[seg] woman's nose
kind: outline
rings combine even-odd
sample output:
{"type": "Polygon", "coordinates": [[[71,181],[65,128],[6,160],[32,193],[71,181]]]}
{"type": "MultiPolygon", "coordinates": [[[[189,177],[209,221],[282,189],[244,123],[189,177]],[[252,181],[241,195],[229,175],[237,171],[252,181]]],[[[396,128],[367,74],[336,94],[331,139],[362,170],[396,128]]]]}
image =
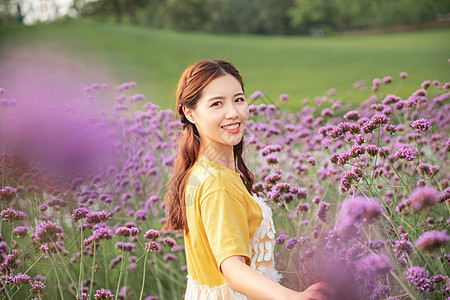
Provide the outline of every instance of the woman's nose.
{"type": "Polygon", "coordinates": [[[239,116],[238,115],[237,109],[234,104],[229,104],[227,107],[226,114],[226,118],[231,119],[233,119],[239,116]]]}

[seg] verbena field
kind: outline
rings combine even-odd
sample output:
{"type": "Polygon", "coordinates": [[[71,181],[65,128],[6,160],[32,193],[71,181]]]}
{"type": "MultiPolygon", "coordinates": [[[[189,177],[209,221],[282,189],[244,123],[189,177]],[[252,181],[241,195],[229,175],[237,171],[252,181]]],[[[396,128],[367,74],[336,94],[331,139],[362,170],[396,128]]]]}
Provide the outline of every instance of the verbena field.
{"type": "Polygon", "coordinates": [[[255,177],[254,192],[271,206],[276,229],[275,256],[277,268],[283,276],[282,285],[301,291],[316,281],[326,280],[336,291],[335,300],[377,299],[394,300],[448,299],[450,295],[450,205],[450,94],[447,29],[364,37],[340,37],[320,39],[235,36],[212,36],[103,25],[92,28],[86,23],[0,28],[2,58],[0,69],[0,299],[42,299],[149,300],[182,299],[186,285],[186,271],[182,232],[160,232],[165,219],[165,196],[181,132],[181,123],[174,120],[171,91],[181,71],[188,63],[201,58],[219,57],[233,60],[248,80],[249,119],[245,130],[246,160],[255,177]],[[308,86],[311,99],[318,94],[323,96],[304,103],[308,86]],[[350,82],[366,79],[352,88],[350,82]]]}
{"type": "MultiPolygon", "coordinates": [[[[10,27],[0,26],[0,65],[11,68],[32,62],[58,66],[69,72],[80,72],[86,85],[95,82],[107,81],[113,85],[132,80],[138,83],[138,91],[163,108],[171,108],[176,83],[183,69],[196,60],[218,58],[232,61],[242,73],[249,94],[256,90],[261,90],[272,99],[277,99],[281,93],[288,93],[291,97],[289,108],[299,109],[303,99],[325,95],[328,89],[335,88],[338,96],[349,100],[352,84],[359,80],[369,81],[389,75],[395,77],[402,71],[410,74],[409,80],[401,87],[402,96],[409,95],[422,80],[449,80],[447,61],[450,47],[450,28],[445,28],[367,36],[330,37],[322,38],[296,37],[272,37],[241,35],[211,35],[191,32],[181,33],[144,28],[84,22],[69,22],[28,27],[10,27]]],[[[21,74],[18,70],[7,72],[3,71],[0,75],[0,82],[4,82],[5,77],[15,76],[20,78],[21,74]]],[[[352,102],[362,103],[364,95],[353,92],[352,102]]]]}

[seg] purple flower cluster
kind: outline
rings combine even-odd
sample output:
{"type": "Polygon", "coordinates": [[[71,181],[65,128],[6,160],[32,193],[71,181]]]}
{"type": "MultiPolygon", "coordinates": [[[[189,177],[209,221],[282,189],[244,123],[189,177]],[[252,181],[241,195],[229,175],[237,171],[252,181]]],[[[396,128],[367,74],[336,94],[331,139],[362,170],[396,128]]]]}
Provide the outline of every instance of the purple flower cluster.
{"type": "Polygon", "coordinates": [[[411,147],[407,146],[402,146],[400,147],[399,147],[395,154],[399,159],[404,159],[408,161],[413,161],[417,156],[417,151],[411,147]]]}
{"type": "Polygon", "coordinates": [[[17,189],[9,186],[5,186],[4,188],[0,189],[0,201],[3,201],[8,202],[17,197],[17,189]]]}
{"type": "Polygon", "coordinates": [[[438,195],[437,191],[433,188],[416,188],[410,195],[408,202],[412,210],[416,212],[428,207],[432,207],[437,204],[438,200],[438,195]]]}
{"type": "Polygon", "coordinates": [[[434,291],[435,287],[435,286],[432,281],[428,278],[429,274],[429,272],[423,268],[421,267],[410,267],[409,269],[404,272],[405,279],[413,286],[418,290],[421,292],[429,292],[434,291]]]}
{"type": "Polygon", "coordinates": [[[434,231],[432,231],[424,232],[416,241],[415,243],[416,247],[420,249],[422,251],[426,251],[430,252],[438,249],[442,247],[446,246],[450,239],[450,237],[446,231],[441,232],[432,230],[434,231]]]}
{"type": "Polygon", "coordinates": [[[341,213],[339,221],[337,228],[336,228],[339,234],[343,239],[352,237],[356,237],[358,232],[359,227],[363,224],[371,224],[376,220],[380,218],[381,214],[383,213],[383,209],[377,200],[373,199],[369,199],[362,197],[352,197],[354,198],[349,198],[344,201],[342,206],[341,213]]]}
{"type": "Polygon", "coordinates": [[[425,132],[431,130],[431,126],[429,122],[425,119],[423,118],[419,118],[411,123],[411,127],[420,131],[425,132]]]}
{"type": "Polygon", "coordinates": [[[10,223],[13,223],[17,221],[21,221],[25,219],[26,215],[25,213],[21,211],[17,211],[13,209],[9,208],[5,210],[3,210],[0,214],[1,218],[2,216],[3,221],[10,223]]]}

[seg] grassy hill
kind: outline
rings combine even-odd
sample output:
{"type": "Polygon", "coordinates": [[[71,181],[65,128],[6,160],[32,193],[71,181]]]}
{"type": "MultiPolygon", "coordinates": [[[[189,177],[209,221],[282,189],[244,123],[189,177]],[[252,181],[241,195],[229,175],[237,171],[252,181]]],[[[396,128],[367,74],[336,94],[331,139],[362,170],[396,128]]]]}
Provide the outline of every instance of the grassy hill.
{"type": "MultiPolygon", "coordinates": [[[[184,68],[197,60],[218,58],[232,61],[242,73],[246,86],[246,92],[249,96],[254,90],[261,90],[275,100],[284,92],[290,95],[289,106],[293,109],[301,108],[302,99],[324,95],[331,88],[337,89],[337,97],[349,98],[356,103],[364,100],[365,95],[360,93],[349,94],[353,83],[358,80],[372,81],[375,77],[393,76],[394,80],[392,87],[386,87],[386,92],[392,93],[397,92],[400,71],[409,73],[398,94],[405,96],[418,88],[423,80],[449,81],[450,77],[448,60],[450,56],[450,28],[445,28],[377,35],[315,38],[309,37],[276,37],[241,35],[213,35],[191,32],[182,33],[141,27],[117,26],[108,24],[71,21],[64,23],[44,24],[33,26],[0,26],[0,65],[14,58],[24,64],[36,55],[44,61],[76,69],[88,83],[107,81],[111,86],[134,80],[138,83],[137,92],[144,94],[148,99],[164,108],[172,107],[176,83],[184,68]]],[[[5,76],[20,76],[17,72],[12,75],[3,72],[0,76],[0,86],[5,76]]]]}

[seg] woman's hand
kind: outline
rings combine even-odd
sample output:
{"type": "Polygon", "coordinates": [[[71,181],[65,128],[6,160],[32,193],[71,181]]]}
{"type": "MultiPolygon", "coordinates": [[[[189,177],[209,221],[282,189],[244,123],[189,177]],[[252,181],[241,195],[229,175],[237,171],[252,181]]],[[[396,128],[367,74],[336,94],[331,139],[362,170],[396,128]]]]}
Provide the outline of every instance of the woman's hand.
{"type": "Polygon", "coordinates": [[[254,270],[245,264],[244,256],[232,256],[222,261],[221,268],[228,284],[232,289],[241,293],[253,299],[270,300],[274,299],[279,300],[332,300],[332,289],[324,282],[320,282],[310,286],[309,288],[302,292],[298,292],[287,288],[276,283],[254,270]]]}
{"type": "Polygon", "coordinates": [[[297,292],[295,296],[291,299],[300,300],[332,300],[331,296],[333,292],[330,286],[324,282],[319,282],[317,283],[312,285],[302,292],[297,292]]]}

